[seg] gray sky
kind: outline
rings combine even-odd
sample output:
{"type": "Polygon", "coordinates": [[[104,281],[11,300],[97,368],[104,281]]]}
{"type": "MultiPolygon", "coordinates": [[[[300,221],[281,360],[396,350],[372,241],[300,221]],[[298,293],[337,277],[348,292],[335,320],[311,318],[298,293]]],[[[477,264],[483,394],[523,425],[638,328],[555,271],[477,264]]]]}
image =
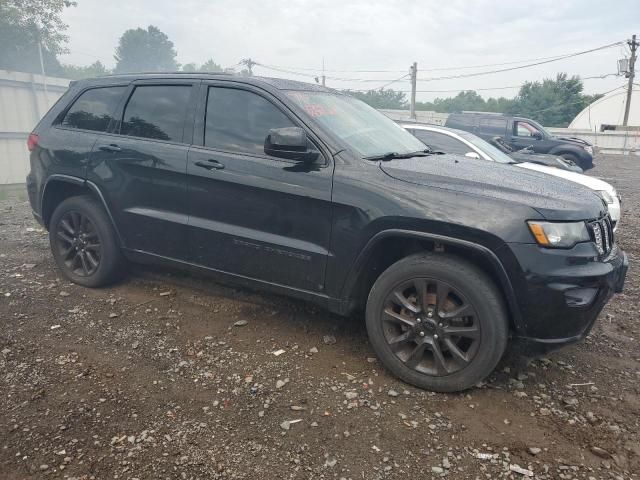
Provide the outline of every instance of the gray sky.
{"type": "MultiPolygon", "coordinates": [[[[393,0],[253,1],[231,0],[130,0],[126,1],[78,0],[78,6],[65,10],[64,19],[69,26],[69,54],[62,58],[62,62],[86,65],[98,59],[111,68],[114,64],[113,55],[120,35],[127,29],[151,24],[160,28],[174,43],[180,63],[201,63],[211,58],[224,67],[234,66],[243,58],[249,57],[263,64],[279,66],[309,74],[315,73],[302,68],[321,68],[323,56],[328,76],[377,80],[373,82],[327,80],[327,85],[336,88],[377,88],[407,72],[412,61],[418,61],[419,78],[459,74],[505,68],[516,65],[437,71],[428,69],[481,65],[551,57],[593,48],[629,38],[634,33],[640,34],[640,0],[548,0],[504,2],[485,0],[393,0]],[[359,70],[391,70],[395,72],[335,72],[329,70],[359,70]]],[[[616,61],[629,49],[616,47],[606,50],[531,68],[471,78],[418,82],[418,90],[476,89],[519,85],[523,82],[553,76],[562,71],[587,77],[616,72],[616,61]]],[[[585,81],[586,93],[604,92],[624,83],[620,76],[585,81]]],[[[279,73],[255,66],[255,74],[314,81],[308,77],[279,73]]],[[[517,89],[479,91],[484,96],[515,96],[517,89]]],[[[418,93],[419,100],[450,96],[458,92],[418,93]]],[[[389,86],[403,91],[410,88],[408,80],[389,86]]]]}

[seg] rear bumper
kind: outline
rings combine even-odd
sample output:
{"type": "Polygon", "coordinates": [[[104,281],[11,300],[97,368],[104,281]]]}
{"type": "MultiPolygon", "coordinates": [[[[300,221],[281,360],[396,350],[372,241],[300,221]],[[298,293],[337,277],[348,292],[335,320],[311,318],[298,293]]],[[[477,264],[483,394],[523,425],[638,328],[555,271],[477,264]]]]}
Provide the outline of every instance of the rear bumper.
{"type": "Polygon", "coordinates": [[[615,293],[622,292],[628,268],[628,257],[617,245],[606,260],[596,260],[591,244],[580,244],[570,250],[555,250],[543,249],[535,245],[518,244],[510,246],[520,266],[520,276],[515,286],[517,302],[520,307],[521,319],[516,332],[517,339],[528,348],[536,350],[549,350],[578,341],[588,335],[605,305],[615,293]]]}

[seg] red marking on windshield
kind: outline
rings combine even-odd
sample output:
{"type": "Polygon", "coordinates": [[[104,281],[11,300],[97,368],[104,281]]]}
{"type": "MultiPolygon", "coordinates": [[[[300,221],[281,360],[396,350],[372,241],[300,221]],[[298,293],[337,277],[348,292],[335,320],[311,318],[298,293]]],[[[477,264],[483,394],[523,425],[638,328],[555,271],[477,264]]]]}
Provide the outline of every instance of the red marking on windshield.
{"type": "Polygon", "coordinates": [[[318,117],[332,115],[336,115],[337,111],[336,111],[335,107],[331,106],[328,107],[324,105],[320,104],[316,104],[308,103],[303,106],[306,112],[312,117],[318,117]]]}

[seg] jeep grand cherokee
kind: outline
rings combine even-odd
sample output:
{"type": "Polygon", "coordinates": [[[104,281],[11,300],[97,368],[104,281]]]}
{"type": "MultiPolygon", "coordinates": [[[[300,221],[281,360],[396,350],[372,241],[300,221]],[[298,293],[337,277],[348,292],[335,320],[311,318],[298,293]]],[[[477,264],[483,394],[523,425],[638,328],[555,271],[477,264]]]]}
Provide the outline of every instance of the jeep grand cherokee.
{"type": "Polygon", "coordinates": [[[356,99],[319,86],[278,79],[202,74],[131,74],[74,82],[29,136],[31,171],[26,182],[35,217],[48,229],[52,253],[61,272],[72,281],[88,287],[100,287],[119,279],[126,261],[160,263],[212,274],[221,279],[307,299],[343,315],[364,309],[370,342],[386,368],[410,384],[438,391],[454,391],[469,388],[489,374],[502,356],[510,336],[545,346],[566,344],[586,335],[611,295],[622,290],[628,259],[616,243],[605,205],[594,193],[576,184],[536,172],[449,155],[431,155],[422,143],[386,117],[356,99]]]}

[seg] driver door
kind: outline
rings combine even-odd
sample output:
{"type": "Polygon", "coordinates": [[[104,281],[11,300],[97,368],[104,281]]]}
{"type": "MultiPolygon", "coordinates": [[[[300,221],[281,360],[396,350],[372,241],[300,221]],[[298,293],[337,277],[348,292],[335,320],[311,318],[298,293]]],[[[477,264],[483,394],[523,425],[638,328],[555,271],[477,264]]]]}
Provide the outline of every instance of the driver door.
{"type": "Polygon", "coordinates": [[[331,212],[332,166],[326,153],[320,156],[316,163],[309,165],[270,156],[264,153],[264,143],[270,129],[296,126],[304,128],[278,100],[259,89],[248,86],[229,86],[222,82],[203,83],[193,146],[189,150],[187,167],[189,208],[188,237],[192,263],[220,271],[315,292],[322,292],[330,238],[331,212]]]}
{"type": "Polygon", "coordinates": [[[511,144],[515,151],[530,147],[535,153],[547,153],[550,147],[548,140],[545,139],[543,132],[541,132],[532,124],[528,122],[520,120],[515,120],[513,123],[513,130],[511,138],[511,144]],[[540,137],[536,139],[536,135],[540,135],[540,137]]]}

